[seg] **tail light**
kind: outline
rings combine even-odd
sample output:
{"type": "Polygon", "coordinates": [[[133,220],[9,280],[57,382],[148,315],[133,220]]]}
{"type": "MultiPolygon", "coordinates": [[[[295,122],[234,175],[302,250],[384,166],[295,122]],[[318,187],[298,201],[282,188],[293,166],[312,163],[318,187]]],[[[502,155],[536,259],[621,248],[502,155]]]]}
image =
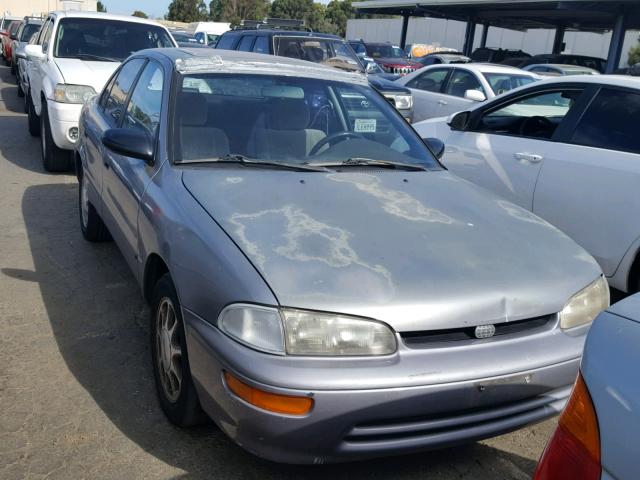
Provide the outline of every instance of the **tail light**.
{"type": "Polygon", "coordinates": [[[544,451],[534,475],[533,480],[563,480],[571,478],[586,480],[599,480],[601,473],[599,428],[595,411],[590,395],[581,375],[579,375],[568,403],[560,417],[556,431],[544,451]]]}

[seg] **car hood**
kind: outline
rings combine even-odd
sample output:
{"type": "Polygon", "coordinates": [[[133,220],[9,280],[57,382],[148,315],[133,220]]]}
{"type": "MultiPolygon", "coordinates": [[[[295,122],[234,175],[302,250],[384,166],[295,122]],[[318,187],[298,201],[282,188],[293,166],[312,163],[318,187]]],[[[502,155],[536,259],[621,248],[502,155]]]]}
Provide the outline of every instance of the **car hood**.
{"type": "Polygon", "coordinates": [[[97,93],[99,93],[115,70],[119,67],[120,62],[89,61],[72,58],[56,58],[55,61],[64,79],[66,84],[81,85],[88,85],[93,87],[97,93]]]}
{"type": "Polygon", "coordinates": [[[530,318],[559,312],[571,296],[597,278],[602,273],[595,261],[568,237],[540,218],[445,171],[415,173],[372,170],[358,170],[340,173],[306,173],[243,168],[230,169],[217,167],[187,168],[182,175],[184,186],[245,254],[268,284],[281,305],[365,316],[386,322],[399,331],[454,328],[530,318]]]}

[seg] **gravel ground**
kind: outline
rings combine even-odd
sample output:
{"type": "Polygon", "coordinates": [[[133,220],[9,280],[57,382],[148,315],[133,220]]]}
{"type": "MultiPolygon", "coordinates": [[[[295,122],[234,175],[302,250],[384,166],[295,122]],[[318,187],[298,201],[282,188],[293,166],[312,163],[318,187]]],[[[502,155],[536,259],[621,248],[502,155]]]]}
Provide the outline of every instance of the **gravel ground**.
{"type": "Polygon", "coordinates": [[[552,420],[504,436],[455,449],[341,465],[306,467],[279,465],[260,460],[231,443],[215,426],[186,430],[175,429],[163,417],[155,396],[148,347],[147,308],[115,244],[90,244],[83,241],[78,224],[76,179],[71,175],[49,175],[42,170],[38,141],[29,136],[21,102],[8,68],[0,66],[0,478],[5,480],[28,478],[95,479],[172,478],[297,479],[302,478],[367,479],[528,479],[556,421],[552,420]]]}

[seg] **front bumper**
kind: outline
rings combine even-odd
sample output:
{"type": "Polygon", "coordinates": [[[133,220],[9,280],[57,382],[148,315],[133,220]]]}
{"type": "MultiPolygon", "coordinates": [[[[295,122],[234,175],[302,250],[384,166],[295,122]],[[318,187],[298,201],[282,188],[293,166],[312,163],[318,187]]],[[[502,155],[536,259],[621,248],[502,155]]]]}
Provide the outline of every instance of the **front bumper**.
{"type": "MultiPolygon", "coordinates": [[[[202,406],[223,431],[240,446],[263,458],[283,463],[324,463],[353,460],[447,447],[490,437],[511,431],[530,423],[543,420],[561,411],[568,397],[579,366],[579,356],[585,336],[568,337],[568,350],[574,357],[549,365],[535,366],[535,349],[527,352],[530,369],[521,368],[523,358],[514,359],[515,368],[509,373],[482,375],[476,362],[482,362],[491,351],[481,352],[477,355],[446,349],[435,353],[443,359],[450,357],[449,364],[420,362],[420,357],[429,357],[422,352],[403,352],[389,357],[373,359],[305,359],[262,354],[238,344],[185,308],[184,315],[191,370],[202,406]],[[244,402],[229,391],[222,377],[225,370],[256,388],[282,395],[311,396],[315,405],[309,414],[299,417],[269,413],[244,402]]],[[[549,341],[542,333],[538,343],[549,341]]]]}
{"type": "Polygon", "coordinates": [[[62,103],[49,100],[47,103],[50,126],[53,139],[55,144],[61,149],[74,150],[76,142],[72,140],[69,135],[70,128],[78,128],[80,114],[82,108],[82,104],[74,104],[62,103]]]}

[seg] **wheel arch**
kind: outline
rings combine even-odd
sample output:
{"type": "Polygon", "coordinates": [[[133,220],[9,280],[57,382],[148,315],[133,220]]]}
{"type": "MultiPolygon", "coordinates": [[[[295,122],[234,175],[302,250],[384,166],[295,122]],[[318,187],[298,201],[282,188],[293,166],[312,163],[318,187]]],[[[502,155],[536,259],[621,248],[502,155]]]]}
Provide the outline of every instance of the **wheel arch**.
{"type": "Polygon", "coordinates": [[[153,294],[153,290],[158,280],[166,273],[170,273],[168,265],[161,256],[156,253],[151,253],[147,258],[145,265],[143,276],[143,295],[146,302],[149,303],[153,294]]]}
{"type": "Polygon", "coordinates": [[[636,292],[640,287],[640,250],[638,250],[635,255],[635,257],[630,269],[627,282],[627,292],[631,294],[636,292]]]}

